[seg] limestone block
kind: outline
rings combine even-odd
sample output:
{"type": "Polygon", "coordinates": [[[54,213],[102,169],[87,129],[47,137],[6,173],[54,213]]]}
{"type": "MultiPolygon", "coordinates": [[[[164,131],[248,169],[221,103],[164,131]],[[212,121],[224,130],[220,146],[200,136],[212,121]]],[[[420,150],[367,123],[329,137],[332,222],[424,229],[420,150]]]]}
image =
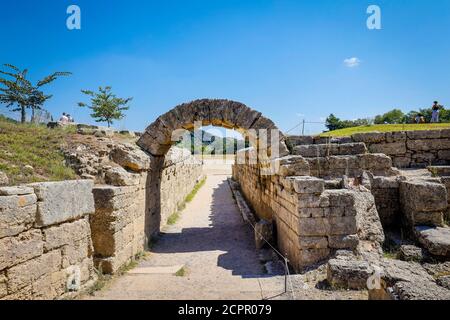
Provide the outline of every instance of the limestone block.
{"type": "Polygon", "coordinates": [[[448,139],[422,139],[420,140],[407,140],[407,146],[409,150],[416,151],[426,151],[435,150],[446,149],[450,149],[450,140],[448,139]]]}
{"type": "Polygon", "coordinates": [[[419,226],[415,228],[416,237],[417,236],[420,243],[432,254],[436,256],[442,256],[440,257],[450,258],[450,227],[433,227],[419,226]]]}
{"type": "Polygon", "coordinates": [[[16,195],[0,196],[0,238],[10,236],[14,236],[30,228],[34,224],[37,208],[36,204],[37,198],[35,194],[27,194],[25,195],[16,195]]]}
{"type": "Polygon", "coordinates": [[[133,174],[128,172],[124,169],[121,167],[114,167],[116,168],[111,168],[105,172],[105,182],[110,185],[117,186],[134,186],[139,184],[140,182],[140,175],[138,174],[133,174]]]}
{"type": "Polygon", "coordinates": [[[329,200],[329,203],[330,207],[349,207],[354,205],[354,198],[353,193],[349,190],[344,189],[340,189],[338,190],[327,190],[322,194],[327,196],[329,200]]]}
{"type": "Polygon", "coordinates": [[[279,175],[284,176],[310,176],[310,170],[309,163],[303,157],[299,156],[288,156],[276,160],[279,166],[279,175]]]}
{"type": "Polygon", "coordinates": [[[47,251],[67,245],[71,244],[82,239],[89,238],[91,234],[90,231],[89,221],[85,218],[76,221],[62,224],[58,226],[51,227],[43,230],[44,237],[45,241],[44,249],[47,251]]]}
{"type": "Polygon", "coordinates": [[[324,249],[328,248],[328,241],[327,237],[306,237],[300,236],[299,239],[299,244],[300,248],[305,249],[324,249]]]}
{"type": "Polygon", "coordinates": [[[5,273],[6,272],[0,272],[0,299],[6,296],[7,294],[7,279],[5,273]]]}
{"type": "Polygon", "coordinates": [[[399,255],[402,260],[407,261],[415,261],[419,262],[423,260],[424,258],[424,250],[416,246],[412,245],[401,245],[399,251],[399,255]]]}
{"type": "Polygon", "coordinates": [[[427,225],[438,225],[442,224],[443,215],[442,212],[446,210],[448,203],[447,192],[445,186],[441,184],[419,180],[410,180],[401,182],[400,187],[400,202],[403,208],[403,212],[410,223],[414,225],[424,224],[427,225]]]}
{"type": "Polygon", "coordinates": [[[13,267],[7,270],[8,284],[8,288],[12,293],[17,291],[22,288],[31,284],[42,276],[51,274],[60,270],[61,268],[61,253],[59,250],[55,250],[33,259],[26,262],[13,267]]]}
{"type": "Polygon", "coordinates": [[[151,156],[139,149],[134,146],[127,144],[120,144],[115,147],[111,152],[111,156],[112,160],[123,167],[132,171],[139,172],[148,170],[150,168],[151,160],[151,156]]]}
{"type": "Polygon", "coordinates": [[[354,249],[358,246],[359,240],[358,236],[356,235],[341,235],[337,236],[329,236],[328,239],[329,247],[333,249],[349,249],[353,250],[354,249]]]}
{"type": "Polygon", "coordinates": [[[297,193],[301,194],[314,193],[322,193],[324,190],[324,181],[325,180],[312,177],[287,177],[289,178],[285,178],[292,183],[294,191],[297,193]]]}
{"type": "Polygon", "coordinates": [[[328,261],[327,268],[327,281],[333,288],[338,289],[352,289],[359,290],[367,288],[367,280],[372,274],[370,266],[368,262],[354,259],[332,259],[328,261]]]}
{"type": "Polygon", "coordinates": [[[299,145],[307,145],[312,144],[314,143],[313,136],[287,136],[286,140],[288,145],[292,147],[292,148],[299,145]]]}
{"type": "Polygon", "coordinates": [[[386,141],[387,143],[400,142],[406,142],[407,136],[407,135],[405,131],[399,131],[397,132],[388,132],[384,135],[386,135],[386,141]]]}
{"type": "Polygon", "coordinates": [[[361,133],[353,134],[352,137],[353,141],[357,142],[372,143],[378,143],[383,142],[387,139],[384,133],[376,132],[370,132],[368,133],[361,133]]]}
{"type": "Polygon", "coordinates": [[[438,158],[441,160],[446,160],[446,161],[450,160],[450,150],[439,150],[438,153],[438,158]]]}
{"type": "Polygon", "coordinates": [[[369,147],[369,151],[372,153],[382,153],[388,155],[404,155],[407,151],[405,142],[394,142],[390,143],[372,144],[369,147]]]}
{"type": "Polygon", "coordinates": [[[0,187],[0,196],[4,196],[23,195],[28,195],[34,193],[34,192],[33,188],[25,186],[15,186],[11,187],[0,187]]]}
{"type": "Polygon", "coordinates": [[[61,248],[62,258],[62,267],[65,268],[69,267],[71,265],[77,265],[81,263],[85,259],[92,256],[93,249],[91,239],[89,238],[83,238],[83,239],[76,241],[64,246],[61,248]]]}
{"type": "Polygon", "coordinates": [[[309,266],[324,260],[325,259],[330,256],[330,251],[327,247],[323,249],[304,249],[299,251],[298,254],[298,263],[296,263],[300,266],[296,268],[300,270],[302,267],[309,266]]]}
{"type": "Polygon", "coordinates": [[[21,233],[17,236],[13,237],[7,237],[0,240],[0,270],[13,266],[38,256],[42,255],[43,251],[43,239],[42,234],[40,230],[30,230],[30,231],[21,233]]]}
{"type": "Polygon", "coordinates": [[[415,131],[407,131],[407,137],[412,140],[431,139],[439,139],[441,136],[441,131],[439,130],[417,130],[415,131]]]}
{"type": "Polygon", "coordinates": [[[418,300],[422,301],[427,300],[450,300],[450,290],[449,290],[438,285],[434,282],[428,281],[422,281],[418,280],[420,281],[410,282],[405,281],[397,282],[393,287],[393,291],[392,295],[398,300],[418,300]]]}
{"type": "Polygon", "coordinates": [[[93,193],[92,195],[93,184],[93,180],[78,180],[74,181],[52,182],[40,183],[29,185],[33,187],[38,198],[38,204],[36,224],[42,227],[48,226],[71,220],[73,220],[92,213],[95,211],[93,193]]]}
{"type": "Polygon", "coordinates": [[[392,166],[392,159],[388,156],[384,154],[377,154],[373,153],[373,154],[358,155],[359,165],[360,168],[370,170],[368,171],[379,170],[387,170],[391,168],[392,166]]]}

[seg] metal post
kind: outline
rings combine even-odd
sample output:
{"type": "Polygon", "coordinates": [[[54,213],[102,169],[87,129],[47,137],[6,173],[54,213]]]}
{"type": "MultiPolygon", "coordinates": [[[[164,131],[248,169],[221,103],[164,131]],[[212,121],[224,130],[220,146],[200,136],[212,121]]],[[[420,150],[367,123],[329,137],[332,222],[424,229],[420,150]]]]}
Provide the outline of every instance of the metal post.
{"type": "MultiPolygon", "coordinates": [[[[285,289],[284,293],[287,293],[287,286],[288,268],[287,270],[288,266],[288,260],[285,256],[284,261],[285,259],[285,289]]],[[[287,257],[287,254],[286,255],[287,257]]]]}
{"type": "Polygon", "coordinates": [[[305,119],[303,119],[302,124],[302,136],[304,136],[305,128],[305,119]]]}

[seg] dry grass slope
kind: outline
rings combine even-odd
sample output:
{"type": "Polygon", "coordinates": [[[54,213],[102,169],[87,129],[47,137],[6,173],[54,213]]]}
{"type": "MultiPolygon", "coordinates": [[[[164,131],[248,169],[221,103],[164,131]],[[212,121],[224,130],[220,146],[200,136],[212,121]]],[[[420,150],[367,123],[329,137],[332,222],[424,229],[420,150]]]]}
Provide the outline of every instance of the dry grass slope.
{"type": "Polygon", "coordinates": [[[75,128],[57,129],[49,129],[44,126],[39,126],[28,124],[21,124],[12,122],[0,116],[0,171],[5,172],[10,181],[9,185],[13,185],[43,181],[57,181],[70,179],[74,179],[76,176],[72,169],[64,166],[64,158],[60,148],[65,144],[66,137],[74,132],[75,128]],[[30,165],[33,169],[29,168],[30,165]]]}

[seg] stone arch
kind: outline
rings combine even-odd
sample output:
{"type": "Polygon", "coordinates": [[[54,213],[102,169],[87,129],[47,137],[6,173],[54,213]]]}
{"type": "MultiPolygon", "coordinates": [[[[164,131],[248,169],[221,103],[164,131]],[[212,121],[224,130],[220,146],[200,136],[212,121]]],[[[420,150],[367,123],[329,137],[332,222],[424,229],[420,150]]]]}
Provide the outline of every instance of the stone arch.
{"type": "Polygon", "coordinates": [[[283,157],[289,153],[285,143],[285,137],[271,120],[265,117],[259,112],[254,110],[239,102],[222,99],[202,99],[179,105],[158,118],[155,122],[148,126],[144,133],[138,141],[138,145],[153,156],[158,157],[164,156],[170,148],[172,144],[172,132],[179,129],[193,130],[195,122],[201,122],[203,126],[214,125],[236,130],[246,135],[248,131],[255,130],[258,139],[259,132],[263,129],[268,130],[267,139],[267,148],[270,154],[271,145],[270,132],[276,129],[279,133],[278,153],[276,154],[283,157]]]}
{"type": "Polygon", "coordinates": [[[196,123],[201,122],[202,126],[214,125],[237,130],[245,136],[250,132],[257,135],[251,141],[258,143],[264,138],[268,143],[263,146],[267,149],[267,155],[272,158],[281,157],[289,154],[285,141],[285,137],[271,120],[265,117],[259,112],[252,109],[241,103],[233,101],[220,99],[202,99],[179,105],[158,118],[145,129],[137,144],[152,157],[146,184],[146,202],[145,233],[148,239],[159,232],[161,227],[161,196],[160,192],[161,174],[165,156],[173,144],[172,133],[181,129],[192,131],[196,123]],[[278,152],[272,152],[271,135],[272,129],[277,131],[276,137],[278,152]],[[267,129],[267,138],[263,131],[267,129]],[[258,136],[259,132],[263,132],[261,137],[258,136]]]}

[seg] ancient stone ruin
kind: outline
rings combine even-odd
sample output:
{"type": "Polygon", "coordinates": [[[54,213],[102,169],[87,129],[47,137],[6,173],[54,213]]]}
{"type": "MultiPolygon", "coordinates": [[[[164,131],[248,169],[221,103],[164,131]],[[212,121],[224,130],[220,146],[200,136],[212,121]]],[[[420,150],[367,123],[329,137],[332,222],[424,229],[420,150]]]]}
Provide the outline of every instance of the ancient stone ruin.
{"type": "Polygon", "coordinates": [[[0,188],[0,299],[15,299],[60,298],[77,294],[96,280],[95,268],[105,273],[114,273],[148,247],[149,242],[196,184],[202,177],[202,165],[188,152],[172,148],[176,130],[192,130],[195,124],[221,126],[238,130],[247,136],[253,147],[238,152],[233,170],[233,187],[239,207],[246,212],[247,221],[258,231],[255,237],[257,248],[265,246],[261,234],[288,259],[293,271],[300,273],[322,264],[327,264],[329,286],[335,289],[368,289],[371,299],[449,299],[450,252],[449,211],[450,195],[450,130],[361,134],[339,139],[303,136],[284,136],[268,118],[240,103],[227,100],[198,100],[177,107],[157,119],[139,138],[136,144],[114,142],[96,129],[79,128],[84,134],[93,135],[92,143],[80,143],[66,152],[66,161],[84,180],[34,184],[25,186],[0,188]],[[398,260],[385,257],[392,247],[399,247],[398,260]],[[267,167],[277,169],[267,174],[267,167]]]}

